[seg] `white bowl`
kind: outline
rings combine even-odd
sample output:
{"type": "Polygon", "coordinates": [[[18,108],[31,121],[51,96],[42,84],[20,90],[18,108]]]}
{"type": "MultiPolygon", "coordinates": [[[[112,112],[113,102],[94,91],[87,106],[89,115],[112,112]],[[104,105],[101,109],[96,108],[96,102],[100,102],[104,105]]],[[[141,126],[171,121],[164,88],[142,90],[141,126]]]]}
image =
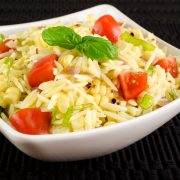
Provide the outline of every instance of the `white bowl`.
{"type": "MultiPolygon", "coordinates": [[[[116,124],[109,127],[105,127],[94,129],[89,131],[81,132],[77,132],[66,134],[33,135],[28,135],[20,133],[15,130],[5,122],[0,118],[0,130],[15,146],[28,155],[38,159],[50,161],[54,161],[77,160],[95,157],[100,156],[116,151],[125,147],[144,137],[152,132],[161,126],[169,120],[174,116],[180,112],[180,99],[178,99],[154,111],[145,115],[132,119],[132,120],[116,124]]],[[[140,28],[146,35],[147,31],[141,27],[122,13],[117,9],[110,5],[101,5],[89,9],[61,17],[35,22],[16,25],[2,26],[0,27],[0,31],[7,34],[10,34],[18,32],[23,31],[30,27],[35,26],[45,25],[61,21],[62,22],[67,23],[75,21],[84,20],[87,14],[93,14],[96,18],[104,14],[109,14],[113,15],[117,19],[126,21],[128,25],[140,28]]],[[[166,46],[171,54],[174,55],[180,54],[180,50],[170,45],[162,40],[158,38],[158,44],[161,46],[166,46]]]]}

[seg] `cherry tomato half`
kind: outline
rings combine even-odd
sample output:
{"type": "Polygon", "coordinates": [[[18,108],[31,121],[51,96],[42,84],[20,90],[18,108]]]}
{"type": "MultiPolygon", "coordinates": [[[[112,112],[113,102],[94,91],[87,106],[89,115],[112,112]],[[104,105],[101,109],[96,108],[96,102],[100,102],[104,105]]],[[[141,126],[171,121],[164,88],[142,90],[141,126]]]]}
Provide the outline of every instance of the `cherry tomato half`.
{"type": "Polygon", "coordinates": [[[55,62],[58,58],[57,55],[53,54],[44,57],[35,63],[33,67],[30,71],[28,75],[28,81],[30,86],[32,87],[36,87],[40,85],[41,83],[49,81],[54,79],[55,77],[53,73],[53,69],[55,66],[55,62]]]}
{"type": "Polygon", "coordinates": [[[120,35],[121,29],[120,31],[120,26],[116,20],[110,15],[105,15],[101,17],[95,22],[92,32],[94,34],[99,34],[101,36],[106,36],[112,43],[116,43],[118,40],[120,35]]]}
{"type": "Polygon", "coordinates": [[[9,39],[5,40],[4,42],[0,43],[0,54],[6,52],[10,50],[10,49],[12,49],[7,46],[6,45],[7,42],[11,40],[9,39]]]}
{"type": "Polygon", "coordinates": [[[165,69],[166,72],[169,72],[175,79],[178,75],[178,69],[176,59],[175,57],[169,57],[165,58],[162,58],[158,60],[155,64],[155,65],[159,65],[160,66],[164,69],[165,69]]]}
{"type": "Polygon", "coordinates": [[[49,133],[51,117],[51,113],[49,112],[42,112],[41,109],[37,108],[26,108],[18,111],[10,117],[10,121],[13,127],[18,131],[22,133],[29,134],[45,134],[49,133]]]}
{"type": "Polygon", "coordinates": [[[144,90],[146,89],[147,85],[147,74],[143,72],[122,72],[118,77],[119,82],[120,86],[119,88],[119,92],[122,92],[123,96],[125,100],[133,99],[137,98],[140,93],[144,90]]]}

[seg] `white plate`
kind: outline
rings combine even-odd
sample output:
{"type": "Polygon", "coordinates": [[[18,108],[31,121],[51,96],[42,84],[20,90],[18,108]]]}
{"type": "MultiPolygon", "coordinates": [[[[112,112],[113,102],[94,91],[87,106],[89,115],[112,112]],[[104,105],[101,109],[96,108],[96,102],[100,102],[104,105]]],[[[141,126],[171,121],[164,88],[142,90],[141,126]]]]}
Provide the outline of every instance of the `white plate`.
{"type": "MultiPolygon", "coordinates": [[[[110,153],[123,148],[146,136],[156,129],[161,126],[173,117],[180,112],[180,99],[178,99],[165,106],[145,115],[135,118],[132,120],[116,124],[109,127],[104,127],[84,132],[75,132],[67,134],[34,135],[28,135],[20,133],[15,130],[5,122],[2,120],[0,120],[0,130],[15,146],[28,155],[38,159],[51,161],[77,160],[101,156],[110,153]]],[[[110,5],[101,5],[89,9],[61,17],[36,22],[14,25],[4,26],[0,26],[0,31],[6,34],[10,34],[23,31],[30,27],[35,26],[45,25],[58,22],[60,21],[65,23],[69,23],[75,21],[84,20],[88,14],[93,14],[96,18],[104,14],[110,14],[118,20],[122,20],[126,21],[128,25],[140,28],[146,35],[147,31],[141,27],[122,13],[117,9],[110,5]]],[[[176,55],[180,54],[180,50],[158,38],[158,44],[161,46],[166,46],[168,50],[172,55],[176,55]]]]}

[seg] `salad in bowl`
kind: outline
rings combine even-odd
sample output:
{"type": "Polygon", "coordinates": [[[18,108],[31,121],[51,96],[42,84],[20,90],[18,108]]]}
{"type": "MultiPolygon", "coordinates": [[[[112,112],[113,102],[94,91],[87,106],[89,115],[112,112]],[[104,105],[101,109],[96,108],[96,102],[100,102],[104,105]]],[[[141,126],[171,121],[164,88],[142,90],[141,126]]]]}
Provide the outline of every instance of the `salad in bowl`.
{"type": "Polygon", "coordinates": [[[141,29],[127,26],[125,21],[119,21],[110,14],[106,14],[96,19],[88,15],[86,22],[77,22],[69,24],[64,24],[60,23],[44,26],[35,27],[20,33],[8,35],[0,34],[0,102],[1,118],[8,123],[19,132],[32,135],[77,132],[85,131],[127,121],[133,121],[134,118],[155,110],[180,97],[180,58],[175,56],[167,55],[166,48],[159,47],[155,36],[151,33],[144,35],[141,29]]]}

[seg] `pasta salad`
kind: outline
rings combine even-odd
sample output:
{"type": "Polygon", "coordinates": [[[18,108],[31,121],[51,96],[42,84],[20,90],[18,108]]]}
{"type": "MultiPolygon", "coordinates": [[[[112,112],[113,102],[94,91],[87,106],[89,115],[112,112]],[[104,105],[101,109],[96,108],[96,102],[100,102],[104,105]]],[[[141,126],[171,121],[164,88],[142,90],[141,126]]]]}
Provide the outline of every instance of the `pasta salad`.
{"type": "Polygon", "coordinates": [[[159,47],[156,38],[153,34],[143,35],[140,29],[126,26],[125,22],[118,22],[115,18],[110,15],[104,15],[97,19],[89,16],[85,22],[78,22],[66,25],[60,23],[43,27],[31,28],[25,32],[6,36],[0,33],[0,116],[18,131],[27,134],[34,134],[63,133],[80,131],[84,131],[125,121],[132,120],[136,117],[152,111],[180,97],[180,58],[167,54],[166,49],[159,47]]]}

